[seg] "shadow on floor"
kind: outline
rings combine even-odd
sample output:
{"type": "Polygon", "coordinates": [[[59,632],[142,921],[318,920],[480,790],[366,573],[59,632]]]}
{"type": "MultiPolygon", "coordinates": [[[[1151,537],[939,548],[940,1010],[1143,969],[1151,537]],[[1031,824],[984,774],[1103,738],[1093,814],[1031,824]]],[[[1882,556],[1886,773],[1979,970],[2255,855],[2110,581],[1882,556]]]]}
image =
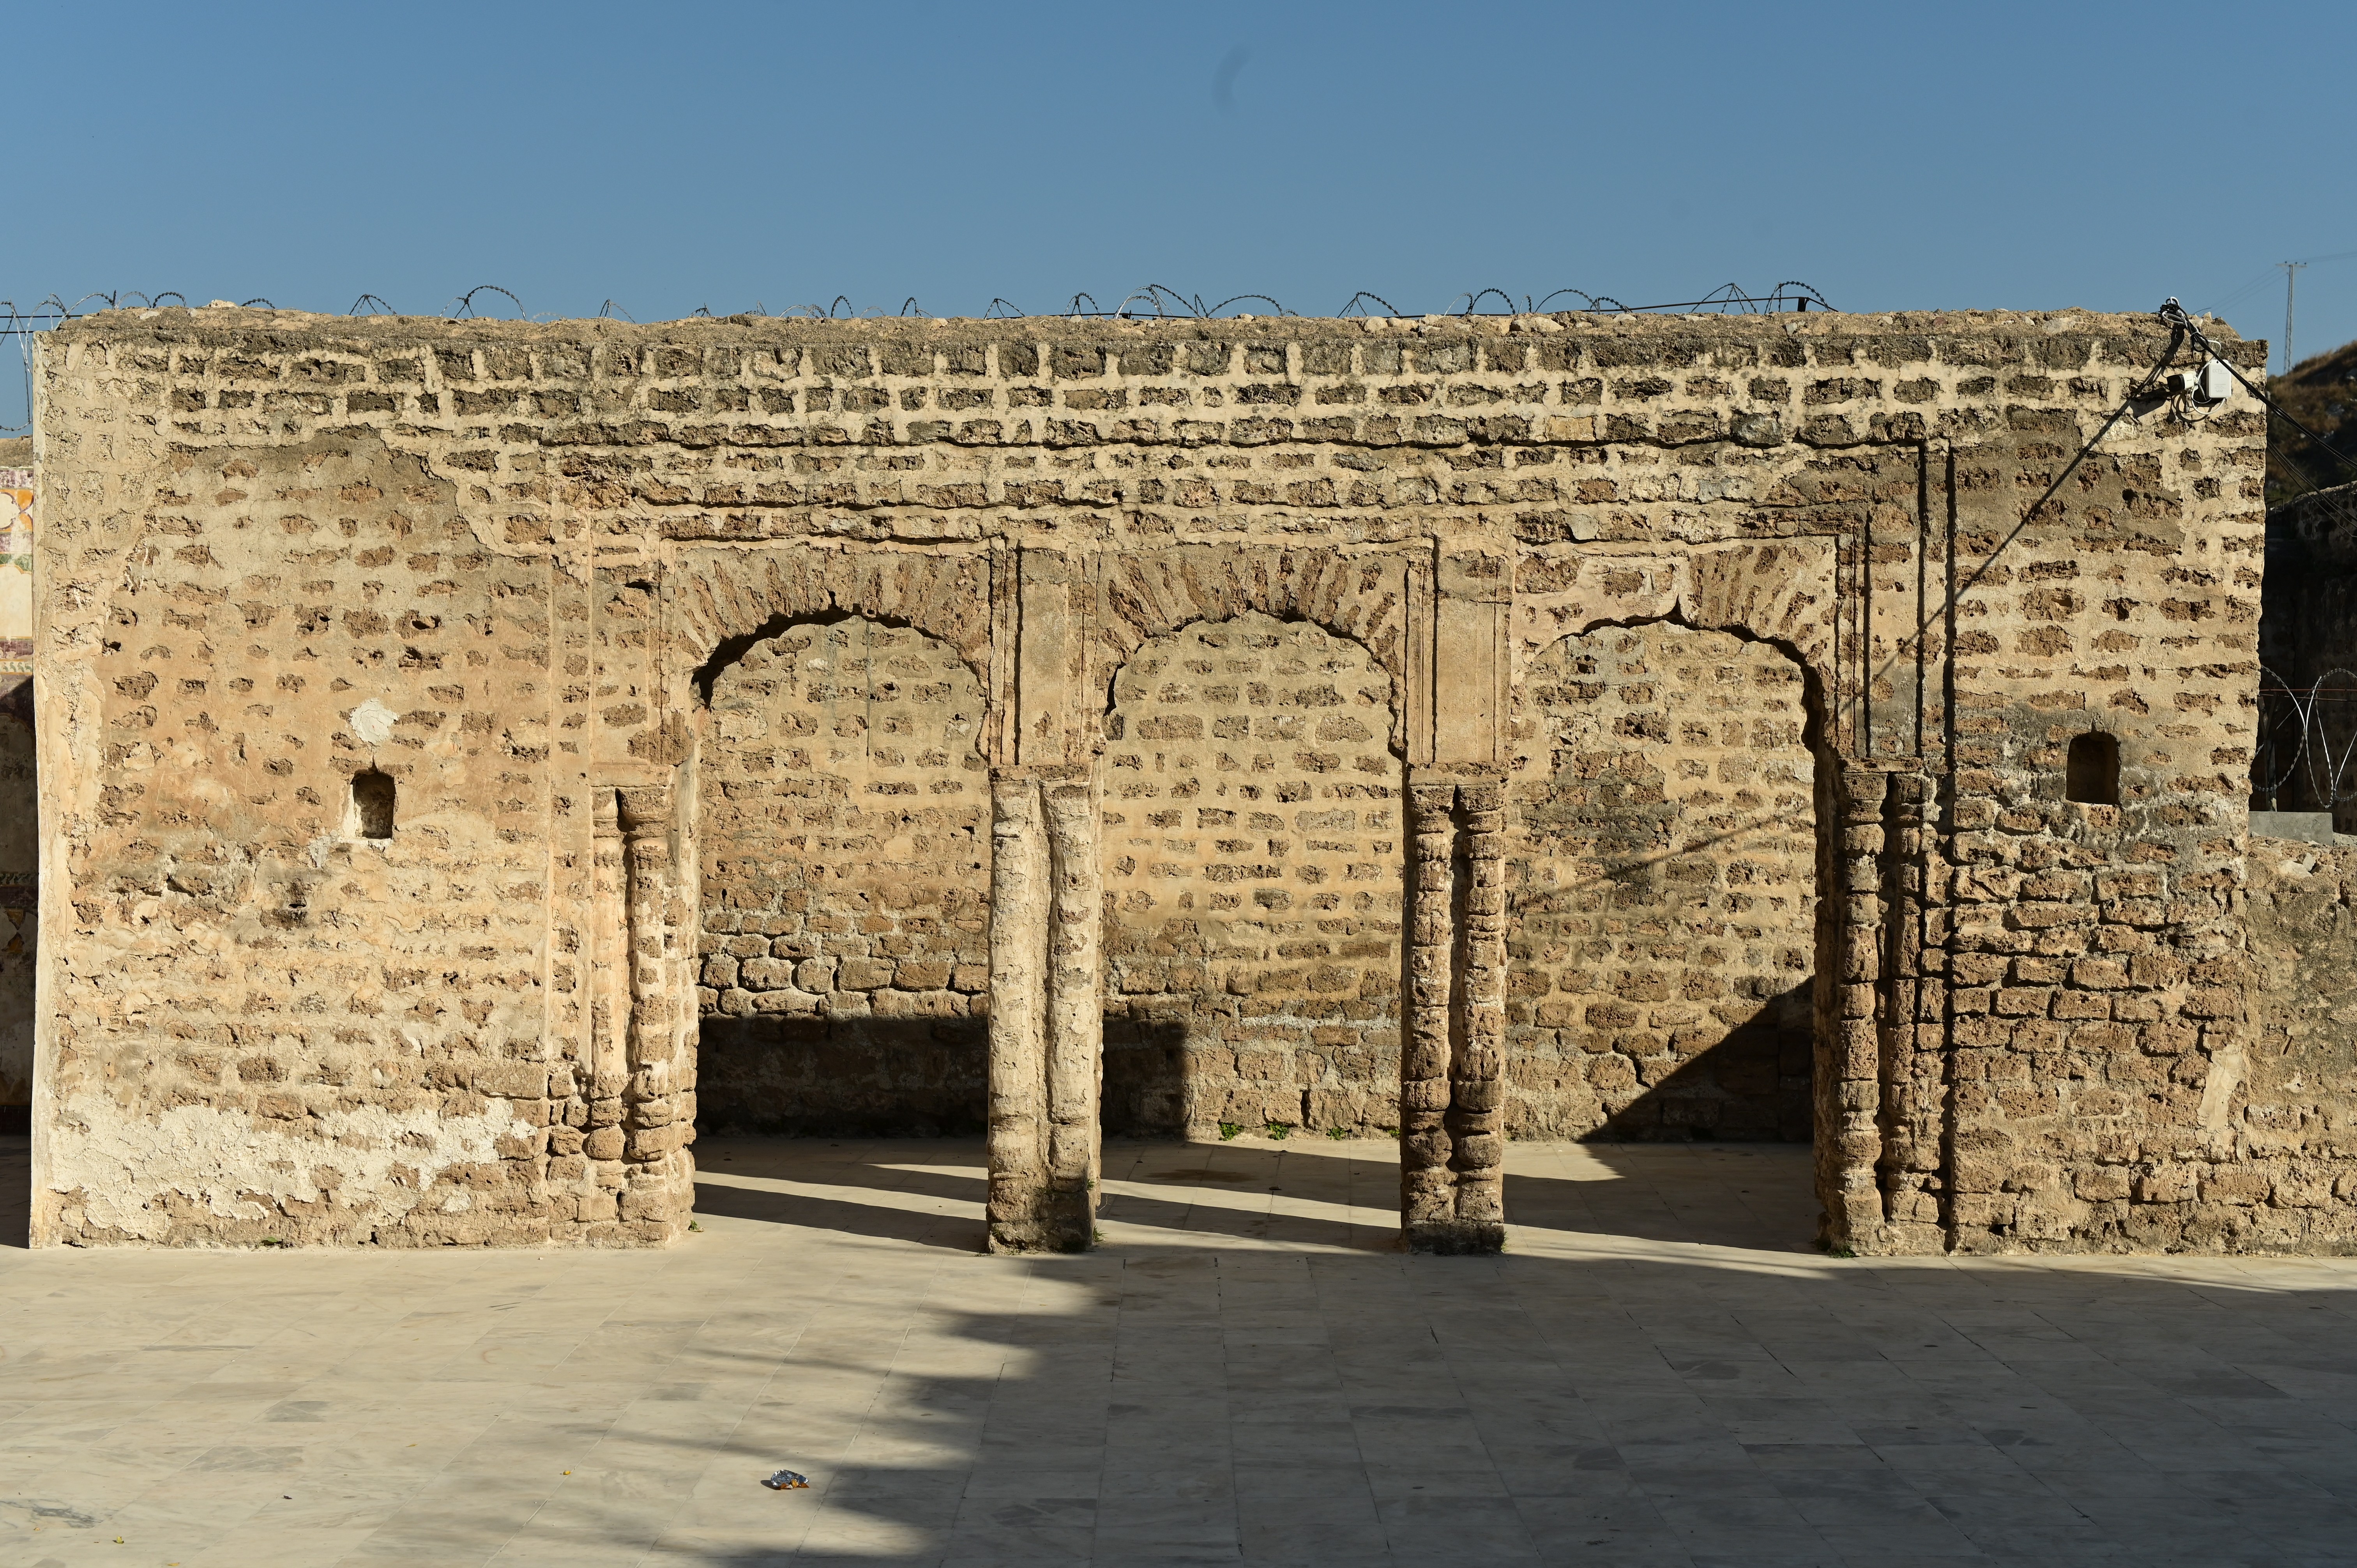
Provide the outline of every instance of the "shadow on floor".
{"type": "MultiPolygon", "coordinates": [[[[1525,1145],[1526,1163],[1585,1167],[1572,1176],[1516,1170],[1512,1153],[1505,1185],[1509,1225],[1658,1241],[1812,1251],[1818,1214],[1806,1144],[1639,1145],[1525,1145]]],[[[986,1183],[979,1141],[884,1141],[731,1138],[699,1144],[698,1213],[775,1222],[963,1251],[981,1250],[986,1183]],[[808,1195],[737,1185],[726,1178],[789,1181],[836,1189],[808,1195]],[[874,1202],[841,1196],[844,1188],[874,1192],[874,1202]]],[[[1353,1155],[1347,1144],[1190,1144],[1108,1140],[1106,1178],[1124,1187],[1104,1197],[1104,1217],[1126,1223],[1266,1242],[1335,1243],[1346,1228],[1339,1219],[1198,1203],[1194,1191],[1274,1194],[1378,1210],[1394,1208],[1392,1151],[1353,1155]]],[[[1388,1246],[1361,1224],[1351,1243],[1388,1246]]]]}
{"type": "MultiPolygon", "coordinates": [[[[2346,1563],[2357,1513],[2357,1265],[2340,1260],[2033,1258],[1876,1261],[1627,1246],[1453,1258],[1225,1245],[1220,1235],[1010,1263],[923,1251],[888,1238],[911,1222],[978,1232],[979,1144],[802,1141],[716,1145],[709,1186],[739,1204],[763,1173],[830,1197],[825,1221],[877,1241],[739,1224],[672,1249],[626,1254],[542,1250],[456,1257],[93,1252],[0,1262],[9,1305],[5,1561],[394,1564],[524,1561],[732,1568],[801,1563],[1348,1565],[1551,1563],[1646,1568],[1929,1563],[2264,1568],[2346,1563]],[[770,1493],[759,1479],[784,1465],[809,1476],[809,1491],[770,1493]]],[[[1716,1212],[1777,1226],[1805,1159],[1688,1147],[1588,1150],[1523,1145],[1512,1200],[1528,1223],[1697,1224],[1716,1212]]],[[[1384,1146],[1237,1144],[1113,1144],[1124,1195],[1183,1208],[1187,1191],[1368,1192],[1392,1167],[1384,1146]]]]}

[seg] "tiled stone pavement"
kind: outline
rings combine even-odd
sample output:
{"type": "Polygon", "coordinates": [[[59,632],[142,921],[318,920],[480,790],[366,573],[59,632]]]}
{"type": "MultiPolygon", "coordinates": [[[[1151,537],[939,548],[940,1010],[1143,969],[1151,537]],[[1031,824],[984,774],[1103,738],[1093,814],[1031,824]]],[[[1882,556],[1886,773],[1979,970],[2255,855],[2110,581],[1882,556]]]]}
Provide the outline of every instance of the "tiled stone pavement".
{"type": "MultiPolygon", "coordinates": [[[[1103,1250],[1089,1258],[1007,1261],[979,1256],[980,1149],[964,1143],[705,1143],[701,1231],[668,1253],[0,1252],[0,1562],[14,1565],[659,1564],[1062,1563],[1891,1564],[1933,1562],[2315,1564],[2357,1562],[2357,1262],[2256,1260],[1837,1261],[1810,1254],[1806,1155],[1798,1149],[1512,1147],[1513,1251],[1501,1260],[1417,1260],[1391,1251],[1392,1146],[1322,1141],[1110,1146],[1103,1250]],[[809,1473],[811,1490],[772,1494],[756,1480],[780,1465],[809,1473]]],[[[9,1240],[22,1242],[22,1139],[0,1147],[9,1240]]]]}

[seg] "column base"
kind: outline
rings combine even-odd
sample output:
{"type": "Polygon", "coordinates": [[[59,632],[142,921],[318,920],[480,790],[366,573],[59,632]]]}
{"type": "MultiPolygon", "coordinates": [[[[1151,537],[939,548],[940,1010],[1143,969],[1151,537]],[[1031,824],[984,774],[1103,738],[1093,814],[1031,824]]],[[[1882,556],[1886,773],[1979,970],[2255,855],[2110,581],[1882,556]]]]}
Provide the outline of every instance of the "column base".
{"type": "Polygon", "coordinates": [[[988,1219],[988,1251],[995,1254],[1038,1253],[1077,1253],[1092,1250],[1096,1243],[1092,1194],[1084,1190],[1074,1194],[1051,1192],[1015,1195],[1016,1202],[993,1204],[988,1219]]]}
{"type": "Polygon", "coordinates": [[[994,1224],[989,1229],[987,1251],[997,1255],[1046,1253],[1076,1254],[1093,1250],[1095,1243],[1092,1233],[1075,1234],[1067,1229],[1046,1227],[994,1224]]]}
{"type": "Polygon", "coordinates": [[[1402,1234],[1408,1251],[1437,1255],[1479,1255],[1502,1252],[1505,1243],[1505,1227],[1501,1221],[1464,1221],[1453,1219],[1405,1224],[1402,1234]]]}

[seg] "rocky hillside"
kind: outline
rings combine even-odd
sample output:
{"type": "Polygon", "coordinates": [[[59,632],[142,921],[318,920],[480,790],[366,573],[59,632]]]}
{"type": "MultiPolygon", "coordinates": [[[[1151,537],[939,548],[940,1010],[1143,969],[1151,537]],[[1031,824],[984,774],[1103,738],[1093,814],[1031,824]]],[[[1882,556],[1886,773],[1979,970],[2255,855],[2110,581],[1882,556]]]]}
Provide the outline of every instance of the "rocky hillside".
{"type": "Polygon", "coordinates": [[[2270,392],[2287,412],[2324,440],[2320,446],[2279,419],[2270,431],[2267,496],[2271,507],[2313,488],[2340,485],[2357,478],[2357,341],[2298,363],[2290,372],[2270,379],[2270,392]]]}

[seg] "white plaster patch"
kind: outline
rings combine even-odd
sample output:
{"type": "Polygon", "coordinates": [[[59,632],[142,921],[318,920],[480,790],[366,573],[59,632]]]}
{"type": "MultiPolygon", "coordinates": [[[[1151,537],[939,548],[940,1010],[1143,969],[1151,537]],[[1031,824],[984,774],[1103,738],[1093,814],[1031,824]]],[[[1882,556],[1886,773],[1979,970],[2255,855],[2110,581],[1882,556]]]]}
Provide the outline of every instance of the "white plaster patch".
{"type": "Polygon", "coordinates": [[[169,1230],[169,1216],[147,1201],[161,1191],[182,1193],[223,1218],[261,1219],[270,1212],[242,1194],[316,1203],[322,1194],[312,1175],[323,1167],[339,1172],[345,1190],[365,1196],[361,1213],[377,1221],[396,1219],[417,1207],[436,1175],[453,1165],[497,1161],[496,1141],[502,1136],[529,1136],[535,1129],[495,1102],[484,1115],[451,1115],[431,1105],[396,1112],[375,1107],[331,1111],[313,1120],[327,1137],[291,1136],[246,1112],[179,1105],[153,1117],[132,1112],[102,1097],[88,1096],[69,1103],[51,1137],[45,1187],[62,1195],[80,1189],[88,1227],[154,1240],[169,1230]],[[391,1180],[396,1165],[417,1171],[416,1189],[391,1180]]]}
{"type": "Polygon", "coordinates": [[[397,715],[379,699],[371,698],[352,710],[348,716],[350,729],[363,744],[372,748],[383,746],[393,733],[397,715]]]}

